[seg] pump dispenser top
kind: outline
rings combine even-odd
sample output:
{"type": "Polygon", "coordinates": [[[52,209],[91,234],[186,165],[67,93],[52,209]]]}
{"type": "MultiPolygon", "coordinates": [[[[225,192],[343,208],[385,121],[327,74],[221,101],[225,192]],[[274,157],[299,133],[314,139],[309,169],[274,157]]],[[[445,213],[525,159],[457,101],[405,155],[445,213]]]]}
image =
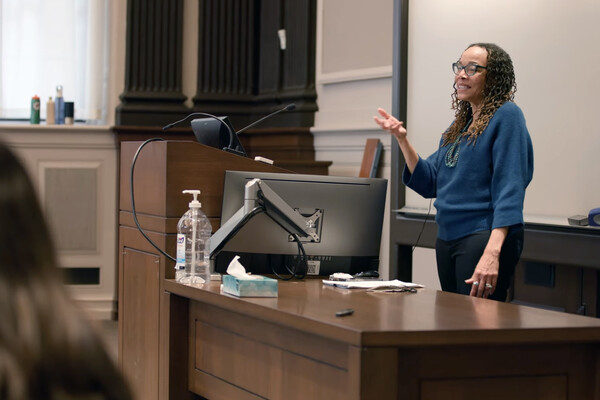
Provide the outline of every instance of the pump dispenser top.
{"type": "Polygon", "coordinates": [[[201,202],[198,201],[198,197],[202,191],[198,190],[183,190],[182,193],[187,194],[192,194],[193,196],[193,200],[189,203],[189,207],[192,208],[201,208],[201,202]]]}

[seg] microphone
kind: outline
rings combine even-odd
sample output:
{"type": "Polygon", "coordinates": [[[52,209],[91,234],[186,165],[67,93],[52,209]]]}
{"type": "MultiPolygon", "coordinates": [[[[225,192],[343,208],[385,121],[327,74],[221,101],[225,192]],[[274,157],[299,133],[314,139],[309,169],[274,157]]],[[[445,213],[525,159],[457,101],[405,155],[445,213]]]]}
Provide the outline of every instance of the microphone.
{"type": "Polygon", "coordinates": [[[236,152],[234,153],[239,154],[245,156],[245,152],[241,152],[231,147],[234,141],[234,137],[235,133],[229,125],[223,121],[223,119],[211,114],[200,112],[194,112],[179,120],[172,123],[166,125],[162,128],[163,132],[168,130],[181,123],[185,122],[191,118],[199,116],[202,117],[208,117],[216,120],[226,127],[229,133],[230,141],[229,147],[222,150],[236,152]]]}
{"type": "Polygon", "coordinates": [[[195,112],[188,115],[182,119],[166,125],[162,129],[164,132],[196,116],[207,117],[217,120],[226,127],[229,133],[229,145],[223,149],[223,150],[244,156],[247,156],[237,138],[237,135],[242,132],[281,112],[294,110],[297,107],[292,103],[263,117],[256,121],[235,132],[228,122],[227,124],[223,119],[211,114],[199,112],[195,112]],[[235,146],[236,142],[238,146],[235,146]]]}
{"type": "Polygon", "coordinates": [[[239,130],[238,130],[236,134],[238,134],[260,123],[266,119],[267,119],[281,112],[294,110],[296,107],[294,103],[292,103],[276,111],[269,114],[250,124],[239,130]]]}
{"type": "Polygon", "coordinates": [[[226,126],[229,131],[230,137],[234,134],[233,133],[232,129],[226,124],[222,121],[222,119],[214,115],[206,113],[200,112],[194,112],[179,120],[169,124],[165,125],[162,129],[164,131],[168,130],[190,119],[191,118],[198,116],[207,117],[212,118],[219,121],[221,123],[226,126]]]}

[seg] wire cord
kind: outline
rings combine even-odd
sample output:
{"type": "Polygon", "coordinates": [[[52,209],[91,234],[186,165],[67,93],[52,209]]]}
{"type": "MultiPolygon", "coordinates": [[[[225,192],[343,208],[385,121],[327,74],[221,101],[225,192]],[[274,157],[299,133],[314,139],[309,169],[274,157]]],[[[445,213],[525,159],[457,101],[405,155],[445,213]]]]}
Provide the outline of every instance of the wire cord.
{"type": "Polygon", "coordinates": [[[297,244],[298,248],[298,253],[295,266],[291,268],[285,263],[284,267],[291,276],[285,277],[275,271],[274,265],[271,266],[272,272],[278,279],[286,281],[296,278],[297,279],[304,279],[307,273],[308,267],[308,260],[305,252],[304,247],[299,238],[295,233],[289,233],[295,240],[297,244]]]}
{"type": "Polygon", "coordinates": [[[424,220],[420,231],[416,241],[414,245],[412,246],[411,253],[414,252],[415,248],[417,247],[420,240],[421,236],[423,232],[427,221],[430,215],[432,204],[433,199],[430,199],[427,215],[426,215],[424,220]]]}
{"type": "Polygon", "coordinates": [[[138,221],[137,216],[135,205],[134,192],[134,175],[135,165],[138,157],[143,147],[152,142],[157,141],[165,141],[161,138],[152,138],[143,142],[138,148],[133,158],[131,167],[130,172],[130,192],[132,212],[134,221],[139,231],[150,244],[156,249],[164,256],[170,260],[176,262],[175,258],[168,254],[152,241],[144,231],[138,221]]]}
{"type": "MultiPolygon", "coordinates": [[[[134,182],[134,175],[137,159],[143,148],[149,143],[157,141],[165,141],[161,138],[151,138],[143,142],[138,148],[133,158],[130,171],[130,192],[132,213],[134,221],[139,231],[148,242],[165,257],[174,262],[178,261],[162,249],[154,242],[149,237],[144,231],[138,220],[135,205],[134,182]]],[[[291,275],[288,277],[284,277],[279,274],[273,269],[273,272],[276,277],[282,280],[289,280],[294,278],[303,279],[306,275],[308,266],[307,263],[307,257],[303,246],[298,236],[294,233],[290,233],[294,238],[298,247],[298,253],[296,265],[290,268],[288,265],[285,265],[286,270],[291,275]]],[[[257,209],[252,212],[251,217],[265,210],[261,209],[257,209]]],[[[238,230],[243,226],[238,226],[238,230]]],[[[216,258],[216,254],[212,256],[216,258]]]]}

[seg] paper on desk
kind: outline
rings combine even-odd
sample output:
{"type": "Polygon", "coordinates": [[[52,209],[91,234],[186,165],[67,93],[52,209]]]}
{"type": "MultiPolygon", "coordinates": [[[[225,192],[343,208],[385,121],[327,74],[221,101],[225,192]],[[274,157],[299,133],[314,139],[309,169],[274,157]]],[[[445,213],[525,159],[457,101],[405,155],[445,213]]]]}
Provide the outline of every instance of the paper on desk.
{"type": "Polygon", "coordinates": [[[343,281],[323,280],[323,284],[338,287],[352,289],[357,288],[364,289],[385,288],[383,287],[392,288],[420,288],[424,286],[416,283],[405,282],[398,280],[385,281],[377,280],[348,281],[343,281]]]}

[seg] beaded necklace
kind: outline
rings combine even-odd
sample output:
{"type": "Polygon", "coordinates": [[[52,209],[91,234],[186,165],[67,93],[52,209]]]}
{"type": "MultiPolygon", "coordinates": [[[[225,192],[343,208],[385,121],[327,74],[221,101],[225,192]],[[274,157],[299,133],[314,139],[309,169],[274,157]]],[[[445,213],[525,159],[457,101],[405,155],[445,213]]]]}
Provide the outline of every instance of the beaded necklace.
{"type": "Polygon", "coordinates": [[[467,123],[460,133],[461,133],[453,143],[447,151],[445,155],[445,165],[450,168],[455,167],[458,161],[460,150],[459,144],[463,136],[462,135],[468,128],[472,121],[472,117],[467,123]]]}

